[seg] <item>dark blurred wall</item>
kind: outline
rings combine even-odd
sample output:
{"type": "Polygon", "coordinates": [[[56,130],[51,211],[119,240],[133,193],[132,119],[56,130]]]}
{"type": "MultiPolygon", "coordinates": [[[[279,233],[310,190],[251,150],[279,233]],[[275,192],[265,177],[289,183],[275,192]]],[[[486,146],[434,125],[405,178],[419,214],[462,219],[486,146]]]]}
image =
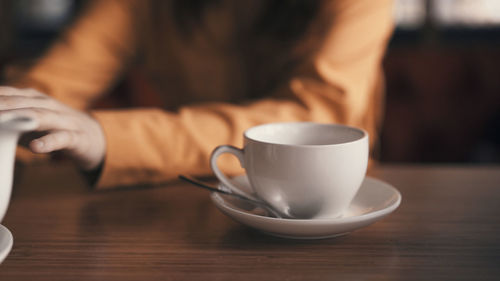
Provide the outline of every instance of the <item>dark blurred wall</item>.
{"type": "Polygon", "coordinates": [[[5,64],[20,63],[28,63],[41,54],[60,33],[75,17],[85,1],[86,0],[0,0],[0,67],[5,70],[5,64]]]}
{"type": "Polygon", "coordinates": [[[500,29],[495,28],[479,29],[459,29],[453,29],[406,33],[396,32],[386,57],[384,65],[387,79],[387,97],[386,114],[382,139],[382,160],[388,162],[493,162],[500,163],[500,67],[500,29]]]}
{"type": "Polygon", "coordinates": [[[2,62],[6,60],[6,56],[7,56],[11,48],[13,34],[12,15],[9,11],[12,11],[12,1],[0,0],[0,67],[2,62]]]}

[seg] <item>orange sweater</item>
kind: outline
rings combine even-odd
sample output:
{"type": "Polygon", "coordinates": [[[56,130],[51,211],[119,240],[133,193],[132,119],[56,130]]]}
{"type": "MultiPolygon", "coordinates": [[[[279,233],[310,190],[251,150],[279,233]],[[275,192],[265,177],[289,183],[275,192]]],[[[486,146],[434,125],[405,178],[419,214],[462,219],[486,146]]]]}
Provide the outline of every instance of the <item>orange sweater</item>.
{"type": "MultiPolygon", "coordinates": [[[[383,95],[381,61],[392,30],[392,1],[348,0],[334,1],[320,13],[327,13],[333,19],[326,28],[326,36],[312,56],[292,71],[291,77],[260,99],[248,101],[246,88],[249,82],[236,55],[219,47],[234,39],[232,9],[245,9],[243,1],[208,10],[203,22],[206,30],[190,34],[190,40],[179,40],[180,35],[168,18],[161,23],[148,21],[148,13],[154,9],[168,9],[167,1],[99,0],[93,2],[55,45],[14,85],[34,87],[76,108],[91,109],[92,102],[109,89],[120,74],[131,64],[140,63],[155,88],[161,95],[155,108],[139,108],[116,110],[96,110],[90,111],[103,127],[107,140],[107,153],[97,186],[102,188],[123,185],[160,182],[174,178],[180,173],[200,175],[210,173],[208,162],[211,151],[219,144],[242,145],[242,131],[260,123],[300,120],[343,123],[365,128],[371,135],[372,143],[376,139],[383,95]],[[212,34],[212,41],[202,34],[212,34]]],[[[230,173],[240,172],[236,159],[222,159],[221,167],[230,173]]]]}

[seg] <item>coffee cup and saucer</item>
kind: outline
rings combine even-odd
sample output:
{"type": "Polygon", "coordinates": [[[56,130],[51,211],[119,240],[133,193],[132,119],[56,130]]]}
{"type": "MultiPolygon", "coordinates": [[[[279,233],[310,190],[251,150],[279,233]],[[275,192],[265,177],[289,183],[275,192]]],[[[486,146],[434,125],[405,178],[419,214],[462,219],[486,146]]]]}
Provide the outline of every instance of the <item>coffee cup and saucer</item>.
{"type": "Polygon", "coordinates": [[[373,223],[394,211],[401,203],[401,195],[397,189],[385,182],[366,176],[368,157],[368,133],[361,129],[343,125],[305,122],[263,124],[249,129],[244,133],[244,149],[226,145],[218,146],[213,152],[210,160],[211,168],[220,182],[219,187],[249,198],[263,201],[275,210],[288,215],[289,218],[276,218],[265,212],[260,212],[243,201],[212,192],[211,199],[222,212],[240,223],[272,235],[290,238],[307,239],[317,239],[342,235],[373,223]],[[236,156],[246,173],[240,176],[229,178],[217,166],[217,158],[223,153],[230,153],[236,156]]]}

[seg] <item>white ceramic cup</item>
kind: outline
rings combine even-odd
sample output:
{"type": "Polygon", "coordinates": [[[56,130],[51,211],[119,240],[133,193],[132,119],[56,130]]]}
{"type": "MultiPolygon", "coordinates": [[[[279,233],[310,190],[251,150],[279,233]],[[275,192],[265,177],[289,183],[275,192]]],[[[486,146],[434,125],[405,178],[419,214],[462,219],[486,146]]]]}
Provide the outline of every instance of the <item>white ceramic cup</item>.
{"type": "Polygon", "coordinates": [[[0,116],[0,223],[2,220],[7,210],[9,204],[11,193],[13,178],[13,173],[16,148],[18,139],[22,132],[33,130],[37,127],[37,123],[32,119],[28,117],[11,114],[4,114],[0,116]]]}
{"type": "Polygon", "coordinates": [[[244,133],[244,148],[242,149],[227,145],[218,146],[212,153],[210,161],[211,168],[222,184],[234,192],[245,196],[264,200],[275,208],[298,218],[308,219],[313,218],[335,218],[341,216],[343,211],[347,208],[358,190],[365,176],[368,162],[369,138],[367,132],[361,129],[338,124],[324,124],[305,122],[293,122],[291,123],[274,123],[257,126],[249,129],[244,133]],[[218,157],[225,153],[230,153],[236,156],[244,169],[255,194],[248,194],[239,188],[218,169],[217,162],[218,157]]]}

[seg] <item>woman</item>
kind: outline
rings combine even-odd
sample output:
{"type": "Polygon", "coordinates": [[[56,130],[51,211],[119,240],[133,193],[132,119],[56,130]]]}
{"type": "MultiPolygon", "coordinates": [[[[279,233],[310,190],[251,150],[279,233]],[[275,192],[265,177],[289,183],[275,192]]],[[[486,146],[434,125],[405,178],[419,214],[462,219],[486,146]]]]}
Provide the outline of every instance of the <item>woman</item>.
{"type": "MultiPolygon", "coordinates": [[[[178,173],[209,174],[208,158],[214,147],[220,144],[241,145],[241,133],[249,127],[266,122],[295,121],[338,122],[365,128],[375,140],[382,97],[381,59],[392,30],[391,1],[298,1],[264,0],[260,1],[198,0],[147,1],[135,0],[98,0],[90,3],[79,19],[33,68],[24,75],[0,89],[0,114],[13,113],[30,116],[40,121],[39,129],[46,135],[32,140],[29,146],[35,154],[63,150],[75,159],[84,170],[100,174],[95,185],[102,188],[123,185],[160,182],[174,178],[178,173]],[[152,106],[124,110],[90,110],[93,102],[112,86],[117,77],[132,66],[139,67],[156,95],[152,106]]],[[[234,159],[227,159],[221,165],[229,173],[239,168],[234,159]]]]}

